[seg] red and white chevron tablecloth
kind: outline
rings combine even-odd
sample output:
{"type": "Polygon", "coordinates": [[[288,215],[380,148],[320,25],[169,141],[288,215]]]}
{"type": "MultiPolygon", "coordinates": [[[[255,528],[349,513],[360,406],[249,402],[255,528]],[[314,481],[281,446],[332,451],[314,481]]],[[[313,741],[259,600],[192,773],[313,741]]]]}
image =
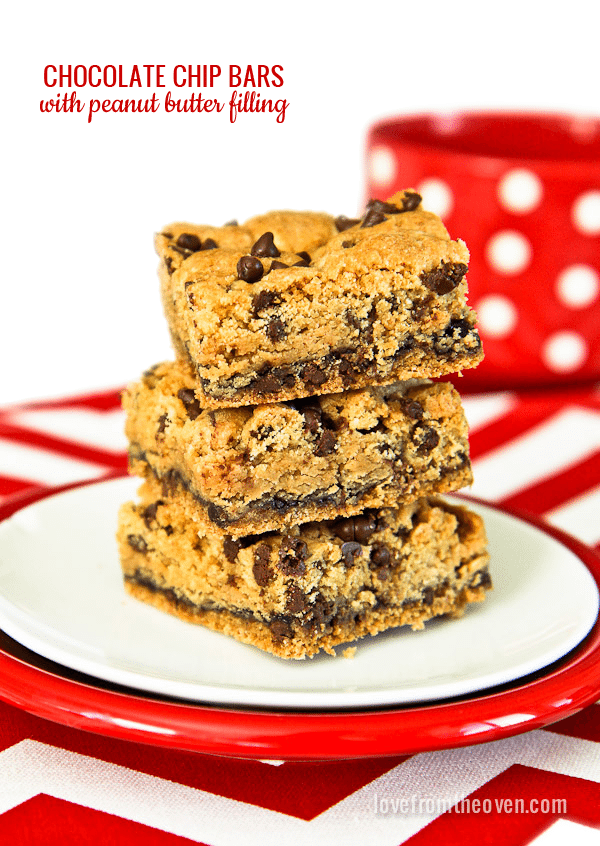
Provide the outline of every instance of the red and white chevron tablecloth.
{"type": "MultiPolygon", "coordinates": [[[[0,702],[0,844],[168,844],[199,843],[221,846],[232,844],[358,844],[365,846],[496,843],[508,846],[600,843],[600,705],[594,705],[552,726],[490,743],[404,757],[313,763],[271,762],[231,759],[156,747],[105,737],[59,725],[0,702]],[[437,797],[456,796],[454,808],[437,813],[437,797]]],[[[600,388],[596,386],[534,393],[503,393],[465,397],[475,478],[473,495],[540,516],[600,552],[600,388]]],[[[51,402],[30,403],[0,410],[0,502],[38,490],[125,472],[125,445],[118,390],[51,402]]]]}

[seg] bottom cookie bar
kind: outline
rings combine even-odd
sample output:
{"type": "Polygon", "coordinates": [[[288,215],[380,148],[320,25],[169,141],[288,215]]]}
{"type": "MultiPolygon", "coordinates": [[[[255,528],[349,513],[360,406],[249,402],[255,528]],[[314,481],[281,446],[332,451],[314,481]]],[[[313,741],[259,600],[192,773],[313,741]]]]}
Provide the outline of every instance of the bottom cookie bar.
{"type": "Polygon", "coordinates": [[[163,500],[158,485],[147,481],[140,490],[141,503],[126,503],[120,511],[118,536],[125,586],[132,595],[189,622],[198,623],[284,658],[306,658],[323,650],[333,655],[335,646],[403,624],[419,630],[429,618],[443,615],[460,616],[468,603],[482,601],[491,585],[484,527],[480,517],[462,506],[451,505],[438,498],[423,499],[399,508],[370,510],[352,518],[305,524],[283,533],[269,533],[233,539],[220,532],[199,537],[176,501],[163,500]]]}

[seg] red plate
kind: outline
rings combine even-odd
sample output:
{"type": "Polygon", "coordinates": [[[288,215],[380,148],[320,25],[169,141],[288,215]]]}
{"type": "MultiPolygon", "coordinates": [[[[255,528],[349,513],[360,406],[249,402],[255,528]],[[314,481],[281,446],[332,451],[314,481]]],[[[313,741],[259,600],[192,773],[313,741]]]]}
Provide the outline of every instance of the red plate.
{"type": "MultiPolygon", "coordinates": [[[[600,624],[598,620],[583,644],[556,665],[524,680],[481,694],[440,703],[391,709],[326,712],[238,709],[188,704],[127,690],[69,670],[38,656],[0,632],[0,698],[36,715],[65,725],[114,737],[171,748],[245,758],[297,760],[322,760],[397,755],[487,742],[544,726],[577,712],[600,697],[600,624]]],[[[600,588],[600,559],[591,549],[573,538],[530,517],[519,517],[559,541],[583,562],[600,588]]],[[[46,492],[26,496],[0,507],[0,522],[21,508],[50,495],[46,492]]]]}

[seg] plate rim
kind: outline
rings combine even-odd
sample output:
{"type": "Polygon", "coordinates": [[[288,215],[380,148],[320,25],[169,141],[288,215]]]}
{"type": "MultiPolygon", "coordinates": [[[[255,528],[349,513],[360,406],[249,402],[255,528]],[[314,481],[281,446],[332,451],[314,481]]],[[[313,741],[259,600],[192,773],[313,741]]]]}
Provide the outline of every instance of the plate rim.
{"type": "MultiPolygon", "coordinates": [[[[182,750],[253,759],[304,760],[329,760],[389,756],[469,745],[496,740],[541,727],[574,714],[600,696],[600,617],[582,643],[547,674],[519,684],[519,680],[498,691],[482,691],[450,701],[388,707],[318,711],[207,705],[119,689],[112,690],[94,685],[94,679],[74,680],[53,671],[40,668],[0,647],[0,698],[32,714],[71,727],[126,740],[182,750]]],[[[466,501],[475,502],[520,520],[553,537],[578,557],[600,589],[600,556],[583,542],[533,516],[476,498],[460,495],[466,501]]],[[[0,504],[0,522],[28,505],[72,489],[100,484],[127,475],[116,471],[100,478],[27,493],[0,504]]]]}

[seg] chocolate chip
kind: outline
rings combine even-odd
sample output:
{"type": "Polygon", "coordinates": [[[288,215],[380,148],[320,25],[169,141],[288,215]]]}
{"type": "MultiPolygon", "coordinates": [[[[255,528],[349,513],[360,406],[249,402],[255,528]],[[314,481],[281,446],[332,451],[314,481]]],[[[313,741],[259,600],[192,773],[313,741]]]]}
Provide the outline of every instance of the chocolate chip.
{"type": "Polygon", "coordinates": [[[434,293],[438,295],[444,295],[455,289],[464,277],[468,269],[467,265],[463,263],[445,262],[442,260],[441,264],[437,267],[429,271],[425,271],[421,273],[419,278],[425,286],[434,293]]]}
{"type": "Polygon", "coordinates": [[[319,406],[305,406],[298,409],[304,418],[304,429],[314,434],[318,432],[321,426],[321,421],[322,413],[319,406]]]}
{"type": "Polygon", "coordinates": [[[411,316],[416,320],[422,319],[427,313],[434,298],[432,294],[428,294],[422,298],[416,298],[412,301],[411,312],[411,316]]]}
{"type": "Polygon", "coordinates": [[[296,614],[306,610],[307,606],[306,596],[300,588],[296,584],[292,583],[287,587],[286,594],[286,611],[293,614],[296,614]]]}
{"type": "Polygon", "coordinates": [[[145,540],[141,535],[135,534],[129,534],[127,537],[127,541],[130,546],[137,552],[144,554],[146,554],[148,550],[148,546],[145,540]]]}
{"type": "Polygon", "coordinates": [[[330,454],[335,450],[336,442],[336,437],[333,431],[329,430],[325,430],[321,436],[314,451],[315,456],[320,457],[330,454]]]}
{"type": "Polygon", "coordinates": [[[274,243],[274,237],[272,232],[267,231],[255,242],[251,249],[251,255],[258,257],[267,257],[276,258],[280,256],[280,252],[274,243]]]}
{"type": "Polygon", "coordinates": [[[167,414],[165,413],[158,418],[158,423],[157,434],[162,434],[165,430],[168,422],[170,422],[167,414]]]}
{"type": "Polygon", "coordinates": [[[366,544],[371,536],[376,530],[376,521],[371,515],[365,514],[354,517],[354,534],[355,540],[362,544],[366,544]]]}
{"type": "Polygon", "coordinates": [[[352,541],[342,543],[341,550],[342,557],[348,566],[352,566],[354,562],[354,558],[362,555],[362,549],[359,543],[352,541]]]}
{"type": "Polygon", "coordinates": [[[397,214],[401,212],[401,210],[397,205],[376,199],[371,199],[367,204],[366,209],[366,213],[373,212],[380,214],[397,214]]]}
{"type": "Polygon", "coordinates": [[[199,251],[201,248],[201,240],[197,235],[189,233],[181,233],[177,239],[176,245],[181,248],[193,252],[199,251]]]}
{"type": "Polygon", "coordinates": [[[359,219],[350,218],[344,215],[339,215],[334,221],[334,223],[338,232],[342,232],[360,223],[359,219]]]}
{"type": "Polygon", "coordinates": [[[196,303],[195,300],[195,296],[193,291],[188,289],[194,284],[191,280],[184,283],[185,294],[186,292],[187,299],[191,306],[195,307],[196,303]]]}
{"type": "Polygon", "coordinates": [[[354,525],[354,520],[353,516],[348,518],[340,518],[331,525],[332,532],[339,538],[344,541],[354,541],[355,536],[354,525]]]}
{"type": "Polygon", "coordinates": [[[283,262],[275,260],[271,263],[270,270],[283,269],[287,268],[290,266],[289,265],[283,262]]]}
{"type": "Polygon", "coordinates": [[[327,381],[327,377],[313,362],[304,367],[302,373],[302,377],[304,381],[313,385],[319,386],[327,381]]]}
{"type": "Polygon", "coordinates": [[[351,248],[355,244],[351,241],[347,240],[342,242],[341,246],[345,249],[351,248]]]}
{"type": "Polygon", "coordinates": [[[181,401],[185,408],[189,419],[194,420],[200,415],[202,410],[193,390],[186,388],[178,390],[177,396],[181,401]]]}
{"type": "Polygon", "coordinates": [[[372,227],[381,223],[386,220],[385,214],[381,212],[371,209],[365,216],[362,221],[361,228],[367,228],[372,227]]]}
{"type": "Polygon", "coordinates": [[[470,586],[474,588],[479,587],[483,587],[487,589],[492,588],[492,580],[489,571],[486,569],[479,572],[475,577],[470,586]]]}
{"type": "Polygon", "coordinates": [[[167,268],[168,274],[172,275],[174,271],[173,260],[171,256],[167,256],[164,258],[164,262],[167,268]]]}
{"type": "Polygon", "coordinates": [[[165,231],[160,233],[159,234],[163,237],[164,237],[168,239],[172,239],[173,237],[173,233],[165,231]]]}
{"type": "Polygon", "coordinates": [[[464,338],[473,328],[469,322],[464,319],[452,319],[444,330],[444,335],[456,339],[457,337],[464,338]]]}
{"type": "Polygon", "coordinates": [[[301,251],[296,253],[296,255],[297,255],[308,263],[312,262],[311,261],[311,257],[309,253],[305,251],[301,251]]]}
{"type": "Polygon", "coordinates": [[[276,643],[279,643],[285,639],[291,639],[293,636],[293,630],[290,623],[288,621],[281,619],[272,619],[269,624],[269,628],[276,643]]]}
{"type": "Polygon", "coordinates": [[[375,544],[372,549],[370,557],[370,562],[375,568],[386,567],[389,565],[391,558],[389,548],[383,544],[375,544]]]}
{"type": "Polygon", "coordinates": [[[282,386],[282,380],[277,375],[272,372],[260,376],[256,383],[256,390],[261,393],[273,393],[279,391],[282,386]]]}
{"type": "Polygon", "coordinates": [[[417,453],[420,455],[427,455],[439,444],[439,435],[433,428],[419,424],[413,429],[412,439],[417,448],[417,453]]]}
{"type": "Polygon", "coordinates": [[[301,259],[293,264],[292,267],[308,267],[310,262],[305,259],[301,259]]]}
{"type": "Polygon", "coordinates": [[[286,536],[282,541],[277,562],[277,568],[286,575],[295,577],[299,577],[305,574],[306,570],[306,565],[304,562],[308,554],[308,548],[306,543],[297,538],[286,536]]]}
{"type": "Polygon", "coordinates": [[[170,524],[165,526],[164,525],[163,529],[168,536],[172,535],[174,533],[174,529],[173,528],[170,524]]]}
{"type": "Polygon", "coordinates": [[[432,587],[427,587],[422,591],[423,601],[424,605],[429,606],[433,605],[434,597],[434,591],[432,587]]]}
{"type": "Polygon", "coordinates": [[[207,238],[202,244],[201,249],[203,251],[214,249],[218,248],[218,244],[211,238],[207,238]]]}
{"type": "Polygon", "coordinates": [[[256,582],[261,588],[267,586],[272,579],[274,575],[273,571],[269,564],[271,556],[271,549],[267,544],[261,543],[255,549],[254,554],[253,575],[256,582]]]}
{"type": "Polygon", "coordinates": [[[419,402],[406,398],[401,401],[401,406],[402,410],[406,416],[412,419],[419,420],[423,418],[424,411],[423,408],[419,402]]]}
{"type": "Polygon", "coordinates": [[[407,212],[416,210],[422,201],[422,197],[417,192],[413,192],[407,191],[402,199],[402,211],[407,212]]]}
{"type": "Polygon", "coordinates": [[[252,284],[258,281],[262,278],[264,271],[263,265],[258,258],[249,255],[245,255],[237,262],[237,270],[238,278],[251,284],[252,284]]]}
{"type": "Polygon", "coordinates": [[[239,226],[239,223],[237,219],[233,219],[228,221],[223,225],[226,226],[235,226],[235,227],[239,226]]]}
{"type": "Polygon", "coordinates": [[[152,522],[156,520],[158,506],[164,505],[162,500],[159,500],[153,503],[152,503],[145,508],[142,513],[142,517],[147,528],[151,529],[152,522]]]}
{"type": "Polygon", "coordinates": [[[277,292],[267,290],[263,290],[254,297],[252,301],[252,312],[254,317],[258,316],[261,311],[281,303],[282,301],[281,295],[277,292]]]}
{"type": "Polygon", "coordinates": [[[227,535],[223,542],[223,551],[225,556],[227,560],[233,563],[236,559],[241,547],[239,541],[233,539],[231,536],[227,535]]]}
{"type": "Polygon", "coordinates": [[[273,342],[281,340],[285,338],[287,334],[285,326],[281,319],[273,317],[264,330],[268,338],[273,342]]]}

